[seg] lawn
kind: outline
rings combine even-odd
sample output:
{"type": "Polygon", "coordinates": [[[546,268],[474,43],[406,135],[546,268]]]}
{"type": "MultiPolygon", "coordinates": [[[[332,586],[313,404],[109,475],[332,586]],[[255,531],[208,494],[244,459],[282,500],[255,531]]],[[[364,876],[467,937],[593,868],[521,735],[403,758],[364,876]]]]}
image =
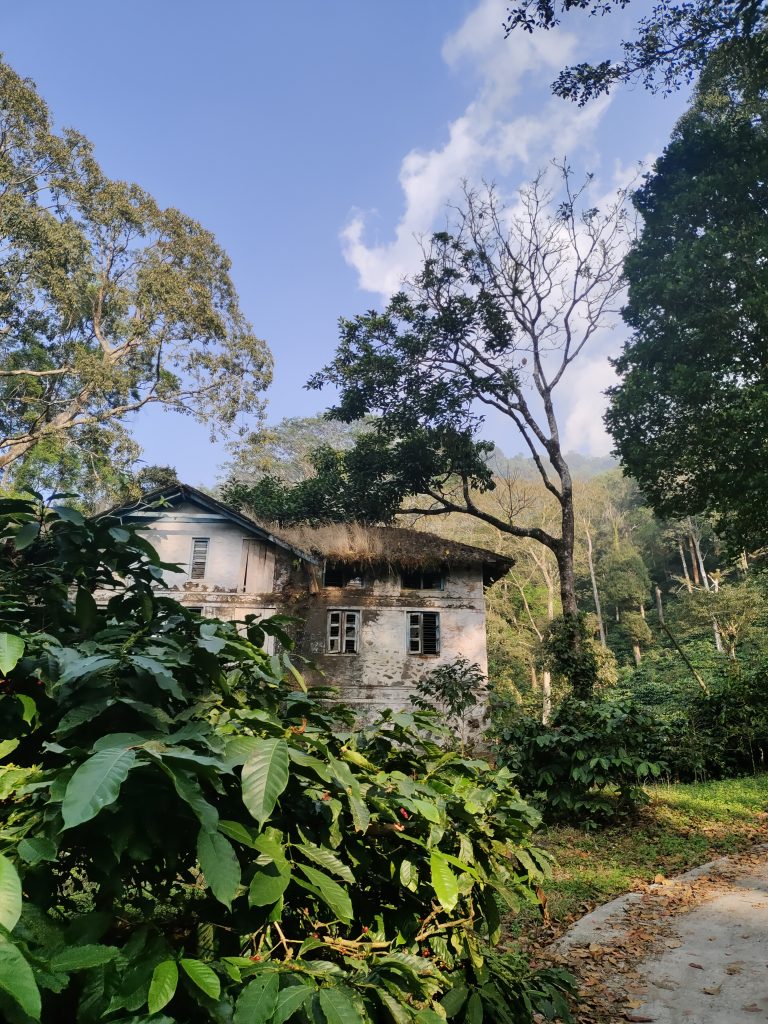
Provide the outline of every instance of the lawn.
{"type": "MultiPolygon", "coordinates": [[[[648,786],[651,801],[634,821],[616,827],[590,832],[567,826],[544,826],[538,835],[538,842],[558,859],[553,876],[544,886],[551,927],[545,928],[548,935],[556,934],[596,906],[632,889],[637,882],[650,882],[659,874],[669,877],[723,855],[740,851],[768,839],[768,774],[708,783],[648,786]]],[[[542,921],[538,912],[525,910],[507,923],[510,937],[528,933],[542,921]]]]}

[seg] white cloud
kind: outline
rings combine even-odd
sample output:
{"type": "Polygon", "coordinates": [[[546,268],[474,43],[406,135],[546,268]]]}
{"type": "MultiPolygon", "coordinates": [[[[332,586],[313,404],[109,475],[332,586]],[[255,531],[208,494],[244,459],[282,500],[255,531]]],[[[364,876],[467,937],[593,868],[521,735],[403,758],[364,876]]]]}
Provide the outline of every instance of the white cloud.
{"type": "Polygon", "coordinates": [[[552,157],[590,148],[608,101],[600,100],[582,109],[549,95],[548,82],[573,54],[576,38],[559,30],[529,35],[520,32],[505,40],[502,28],[508,0],[482,0],[443,46],[443,58],[452,69],[474,75],[478,81],[477,93],[461,115],[448,124],[446,141],[439,149],[410,151],[402,160],[399,177],[404,197],[404,211],[390,241],[377,244],[366,243],[366,215],[356,211],[340,234],[346,261],[357,271],[360,288],[388,297],[418,265],[420,253],[418,238],[435,227],[448,202],[455,196],[463,178],[474,181],[489,176],[509,185],[512,175],[521,180],[552,157]],[[527,88],[536,86],[536,100],[543,98],[543,110],[532,110],[527,88]]]}
{"type": "Polygon", "coordinates": [[[617,381],[616,375],[605,354],[583,359],[571,368],[567,383],[567,393],[561,396],[561,408],[565,418],[563,433],[563,450],[576,451],[595,456],[608,454],[613,444],[604,427],[602,418],[607,406],[607,398],[603,392],[617,381]]]}

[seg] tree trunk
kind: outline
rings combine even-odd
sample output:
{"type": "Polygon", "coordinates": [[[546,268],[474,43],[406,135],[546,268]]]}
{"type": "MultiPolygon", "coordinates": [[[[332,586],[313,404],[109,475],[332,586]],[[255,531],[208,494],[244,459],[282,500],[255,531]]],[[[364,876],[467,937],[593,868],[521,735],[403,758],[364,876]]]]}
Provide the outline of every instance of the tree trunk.
{"type": "Polygon", "coordinates": [[[692,534],[688,533],[688,544],[690,552],[693,574],[693,581],[695,586],[701,585],[698,565],[696,557],[694,543],[692,534]]]}
{"type": "Polygon", "coordinates": [[[552,702],[551,697],[551,674],[549,670],[545,670],[542,675],[542,723],[545,725],[549,723],[551,715],[552,702]]]}
{"type": "Polygon", "coordinates": [[[642,659],[640,646],[637,642],[633,642],[632,646],[633,654],[636,666],[640,667],[642,659]]]}
{"type": "Polygon", "coordinates": [[[593,560],[593,546],[590,532],[588,527],[585,527],[585,531],[587,542],[588,563],[593,592],[593,596],[598,623],[599,633],[601,645],[605,648],[607,646],[606,637],[599,595],[596,578],[593,560]]]}
{"type": "Polygon", "coordinates": [[[682,538],[678,537],[678,546],[683,569],[684,577],[687,589],[689,593],[692,593],[693,587],[688,570],[687,562],[683,545],[682,538]]]}

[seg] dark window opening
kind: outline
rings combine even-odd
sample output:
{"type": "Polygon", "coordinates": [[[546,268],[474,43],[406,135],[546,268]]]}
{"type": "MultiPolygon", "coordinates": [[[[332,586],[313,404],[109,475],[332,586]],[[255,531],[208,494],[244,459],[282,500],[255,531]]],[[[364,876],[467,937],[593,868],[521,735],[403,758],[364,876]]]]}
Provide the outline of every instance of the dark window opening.
{"type": "Polygon", "coordinates": [[[344,563],[326,563],[324,574],[324,587],[336,587],[359,586],[363,586],[363,575],[360,566],[344,563]]]}
{"type": "Polygon", "coordinates": [[[431,571],[425,572],[420,571],[416,572],[402,572],[402,589],[427,590],[442,590],[444,586],[444,577],[441,572],[431,571]]]}

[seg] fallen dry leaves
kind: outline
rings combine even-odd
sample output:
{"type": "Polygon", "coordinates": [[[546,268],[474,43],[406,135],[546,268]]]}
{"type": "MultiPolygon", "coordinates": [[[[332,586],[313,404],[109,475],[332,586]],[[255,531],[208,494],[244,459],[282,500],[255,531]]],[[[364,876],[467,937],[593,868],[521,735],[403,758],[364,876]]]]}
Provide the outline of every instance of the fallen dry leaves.
{"type": "MultiPolygon", "coordinates": [[[[733,856],[707,874],[689,881],[664,878],[649,884],[639,883],[635,891],[640,896],[605,924],[606,940],[578,946],[560,942],[563,929],[556,924],[541,928],[526,944],[534,966],[558,966],[570,970],[579,982],[580,992],[574,1015],[579,1024],[616,1024],[621,1021],[639,1024],[653,1020],[642,1013],[643,1000],[637,997],[646,990],[642,983],[641,962],[651,955],[682,945],[674,933],[671,920],[726,892],[745,871],[766,861],[768,850],[764,848],[733,856]]],[[[738,973],[738,964],[727,967],[728,973],[738,973]]],[[[691,968],[701,968],[700,964],[690,963],[691,968]]],[[[752,1011],[754,1006],[745,1006],[744,1010],[752,1011]]]]}

